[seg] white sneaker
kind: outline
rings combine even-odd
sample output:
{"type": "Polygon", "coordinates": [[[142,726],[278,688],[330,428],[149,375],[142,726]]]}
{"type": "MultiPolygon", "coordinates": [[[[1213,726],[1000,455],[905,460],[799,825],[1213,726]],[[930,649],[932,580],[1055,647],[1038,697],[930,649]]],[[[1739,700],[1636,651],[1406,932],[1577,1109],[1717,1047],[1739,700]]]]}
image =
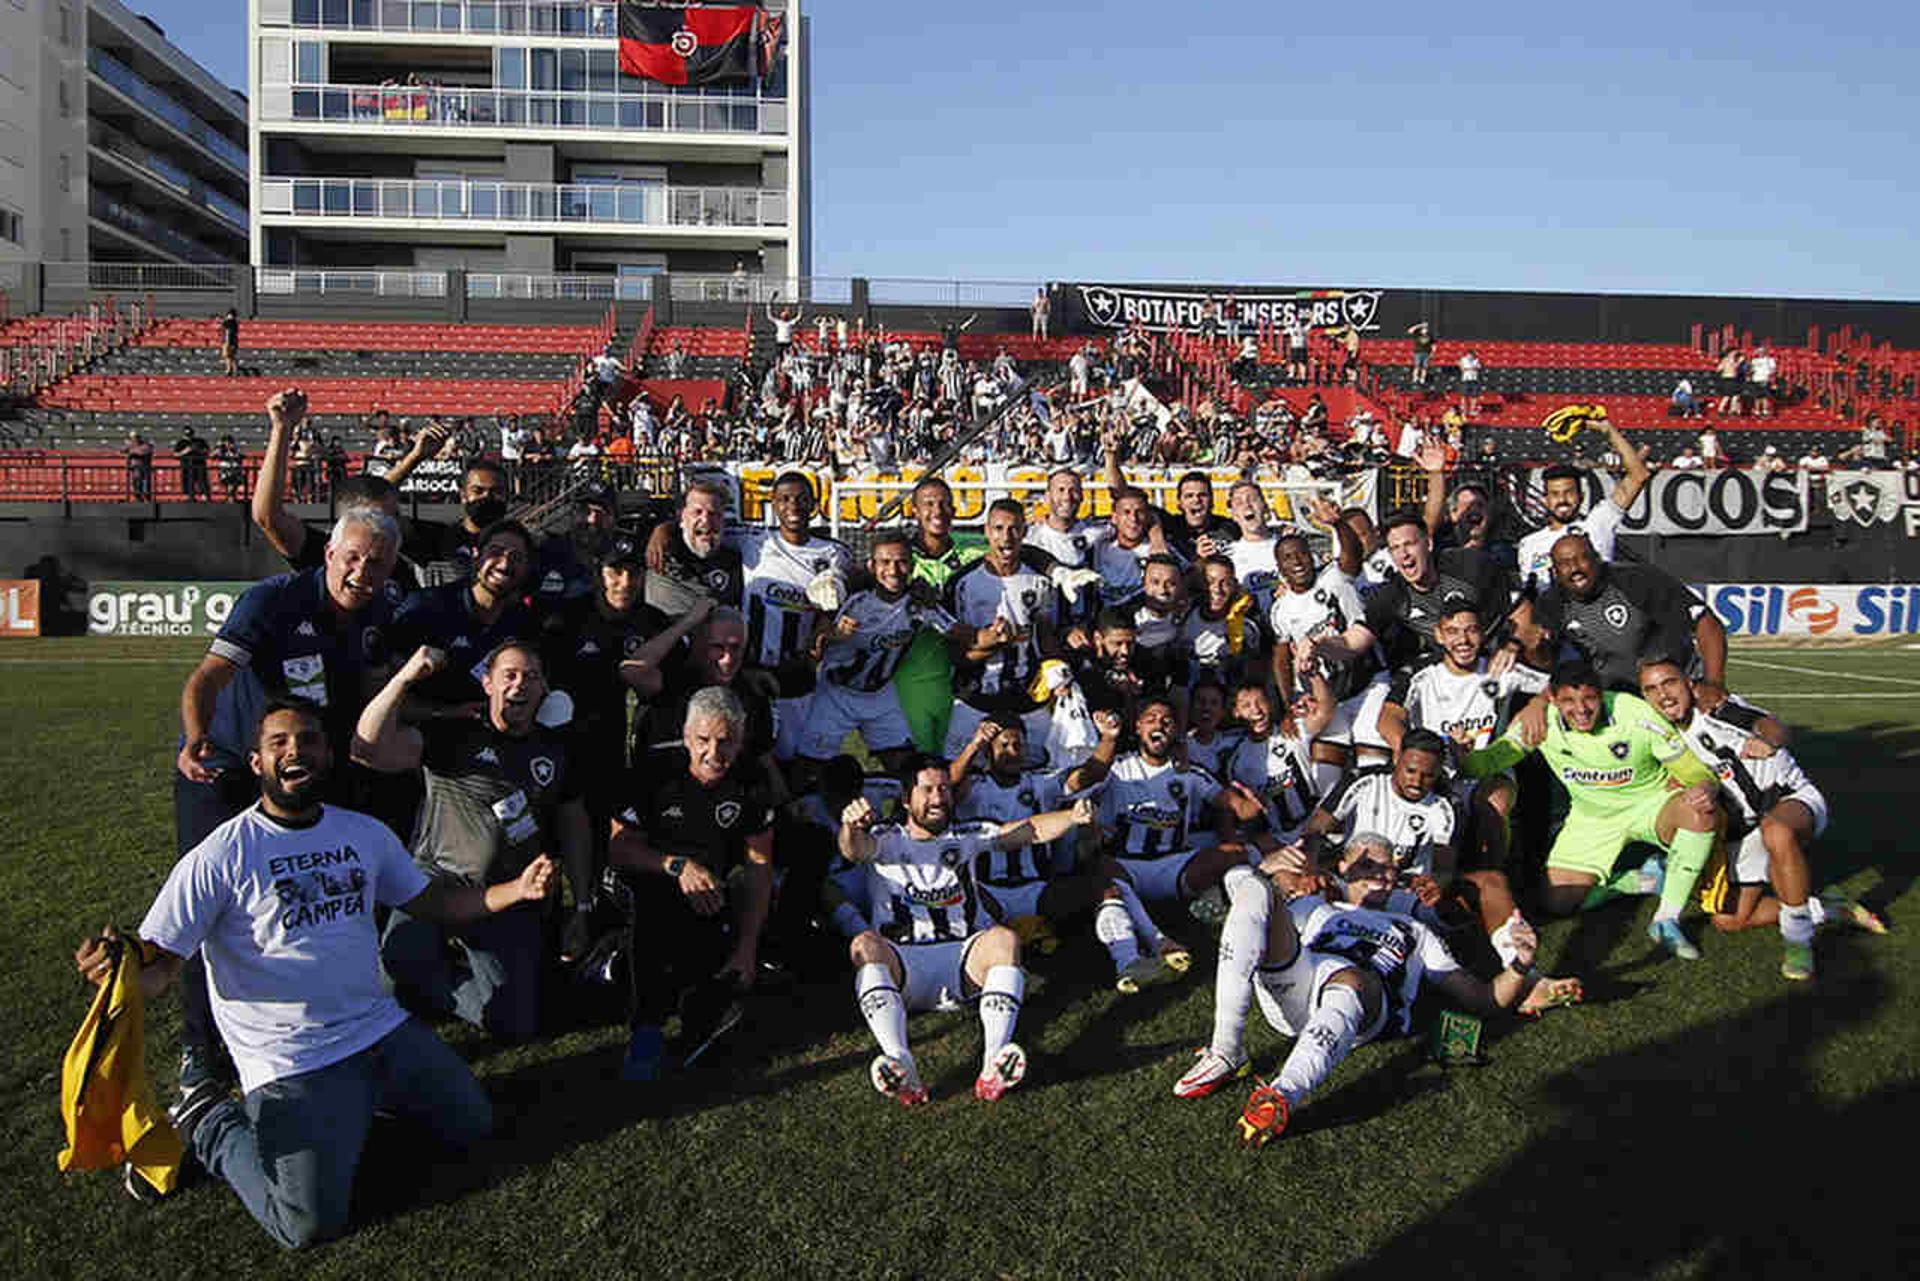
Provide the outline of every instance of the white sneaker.
{"type": "Polygon", "coordinates": [[[1194,1099],[1206,1097],[1228,1082],[1248,1076],[1250,1064],[1245,1058],[1233,1059],[1219,1054],[1208,1048],[1198,1052],[1195,1063],[1175,1084],[1172,1091],[1177,1098],[1194,1099]]]}
{"type": "Polygon", "coordinates": [[[883,1053],[871,1060],[869,1072],[870,1081],[878,1093],[895,1099],[904,1107],[911,1108],[923,1105],[929,1100],[929,1092],[919,1080],[915,1066],[911,1061],[891,1058],[883,1053]]]}
{"type": "Polygon", "coordinates": [[[1023,1048],[1016,1043],[1009,1042],[995,1056],[988,1070],[976,1079],[975,1098],[989,1102],[996,1101],[1007,1091],[1023,1081],[1027,1066],[1027,1057],[1023,1048]]]}

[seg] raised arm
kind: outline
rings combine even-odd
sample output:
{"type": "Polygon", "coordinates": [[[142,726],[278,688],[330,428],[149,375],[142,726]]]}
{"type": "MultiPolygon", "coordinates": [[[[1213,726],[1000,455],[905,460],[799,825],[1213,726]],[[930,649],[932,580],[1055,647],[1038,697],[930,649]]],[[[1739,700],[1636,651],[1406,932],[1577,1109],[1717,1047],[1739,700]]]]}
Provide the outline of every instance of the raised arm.
{"type": "Polygon", "coordinates": [[[842,811],[840,829],[837,840],[840,853],[850,862],[863,863],[871,861],[877,851],[877,841],[871,830],[877,817],[871,803],[863,796],[856,796],[842,811]]]}
{"type": "Polygon", "coordinates": [[[1081,798],[1071,808],[1038,814],[1003,827],[991,840],[995,848],[1002,851],[1021,849],[1033,844],[1044,844],[1060,839],[1076,828],[1092,824],[1097,816],[1093,800],[1081,798]]]}
{"type": "Polygon", "coordinates": [[[239,669],[232,661],[209,652],[189,676],[182,689],[180,709],[184,742],[177,760],[178,771],[191,781],[204,783],[214,780],[215,774],[202,763],[212,748],[209,732],[219,693],[232,681],[239,669]]]}
{"type": "Polygon", "coordinates": [[[400,709],[411,687],[435,674],[446,662],[446,654],[422,645],[368,703],[357,720],[351,758],[357,763],[379,772],[404,772],[419,767],[425,743],[419,729],[400,724],[400,709]]]}
{"type": "Polygon", "coordinates": [[[1611,447],[1621,458],[1624,466],[1624,475],[1615,485],[1611,497],[1613,504],[1623,511],[1630,509],[1650,479],[1652,474],[1646,460],[1645,451],[1635,448],[1610,419],[1602,419],[1602,430],[1611,447]]]}
{"type": "Polygon", "coordinates": [[[1099,736],[1098,741],[1091,754],[1085,761],[1068,772],[1063,781],[1067,793],[1079,793],[1096,786],[1107,778],[1117,753],[1122,724],[1119,715],[1114,711],[1103,709],[1092,714],[1099,736]]]}
{"type": "Polygon", "coordinates": [[[390,467],[384,478],[397,489],[422,462],[436,458],[450,437],[450,432],[445,425],[436,420],[428,423],[416,437],[408,452],[390,467]]]}
{"type": "Polygon", "coordinates": [[[414,898],[400,906],[409,915],[452,926],[470,925],[486,916],[499,913],[523,902],[535,902],[546,898],[553,888],[555,865],[549,856],[541,854],[529,863],[517,878],[482,888],[450,879],[434,879],[414,898]]]}
{"type": "Polygon", "coordinates": [[[275,551],[288,561],[299,557],[309,533],[303,523],[285,510],[284,499],[292,434],[307,414],[307,397],[298,388],[286,388],[268,400],[269,435],[250,503],[251,518],[275,551]]]}

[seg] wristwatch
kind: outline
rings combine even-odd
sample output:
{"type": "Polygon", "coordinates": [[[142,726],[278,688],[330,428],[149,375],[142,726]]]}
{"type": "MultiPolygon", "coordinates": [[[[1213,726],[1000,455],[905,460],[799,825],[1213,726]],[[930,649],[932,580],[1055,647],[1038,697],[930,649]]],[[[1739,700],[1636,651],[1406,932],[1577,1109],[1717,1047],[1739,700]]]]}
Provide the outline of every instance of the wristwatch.
{"type": "Polygon", "coordinates": [[[676,879],[683,873],[688,861],[685,857],[673,856],[665,859],[663,866],[667,875],[676,879]]]}

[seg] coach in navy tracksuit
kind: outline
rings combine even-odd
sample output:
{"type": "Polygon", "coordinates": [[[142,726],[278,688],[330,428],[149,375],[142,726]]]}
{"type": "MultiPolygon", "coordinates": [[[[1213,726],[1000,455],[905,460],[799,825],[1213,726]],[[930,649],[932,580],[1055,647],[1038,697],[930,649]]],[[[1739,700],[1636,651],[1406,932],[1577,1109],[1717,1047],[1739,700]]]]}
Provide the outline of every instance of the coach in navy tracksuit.
{"type": "MultiPolygon", "coordinates": [[[[247,766],[251,726],[269,698],[291,696],[319,705],[330,737],[348,742],[359,710],[384,679],[392,605],[384,592],[398,553],[399,533],[395,519],[376,509],[358,508],[343,513],[331,532],[321,567],[266,579],[243,594],[181,691],[182,737],[174,786],[177,848],[182,855],[258,797],[258,783],[247,766]]],[[[204,969],[197,956],[188,959],[181,976],[183,1015],[182,1085],[187,1087],[214,1071],[218,1041],[211,1019],[204,969]]]]}

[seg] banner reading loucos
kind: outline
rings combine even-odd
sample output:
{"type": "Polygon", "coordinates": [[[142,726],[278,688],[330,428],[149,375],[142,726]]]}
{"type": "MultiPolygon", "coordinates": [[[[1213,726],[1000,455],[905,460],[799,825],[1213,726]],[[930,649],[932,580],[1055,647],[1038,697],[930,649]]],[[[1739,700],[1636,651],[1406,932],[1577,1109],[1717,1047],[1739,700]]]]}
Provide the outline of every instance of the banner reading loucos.
{"type": "Polygon", "coordinates": [[[1214,301],[1219,325],[1224,329],[1229,320],[1228,307],[1236,308],[1241,325],[1248,329],[1283,328],[1302,320],[1315,329],[1353,328],[1366,333],[1390,327],[1382,313],[1384,290],[1326,290],[1161,288],[1085,283],[1055,285],[1055,306],[1063,313],[1064,327],[1071,332],[1112,331],[1138,325],[1150,331],[1198,331],[1202,326],[1209,297],[1214,301]]]}

